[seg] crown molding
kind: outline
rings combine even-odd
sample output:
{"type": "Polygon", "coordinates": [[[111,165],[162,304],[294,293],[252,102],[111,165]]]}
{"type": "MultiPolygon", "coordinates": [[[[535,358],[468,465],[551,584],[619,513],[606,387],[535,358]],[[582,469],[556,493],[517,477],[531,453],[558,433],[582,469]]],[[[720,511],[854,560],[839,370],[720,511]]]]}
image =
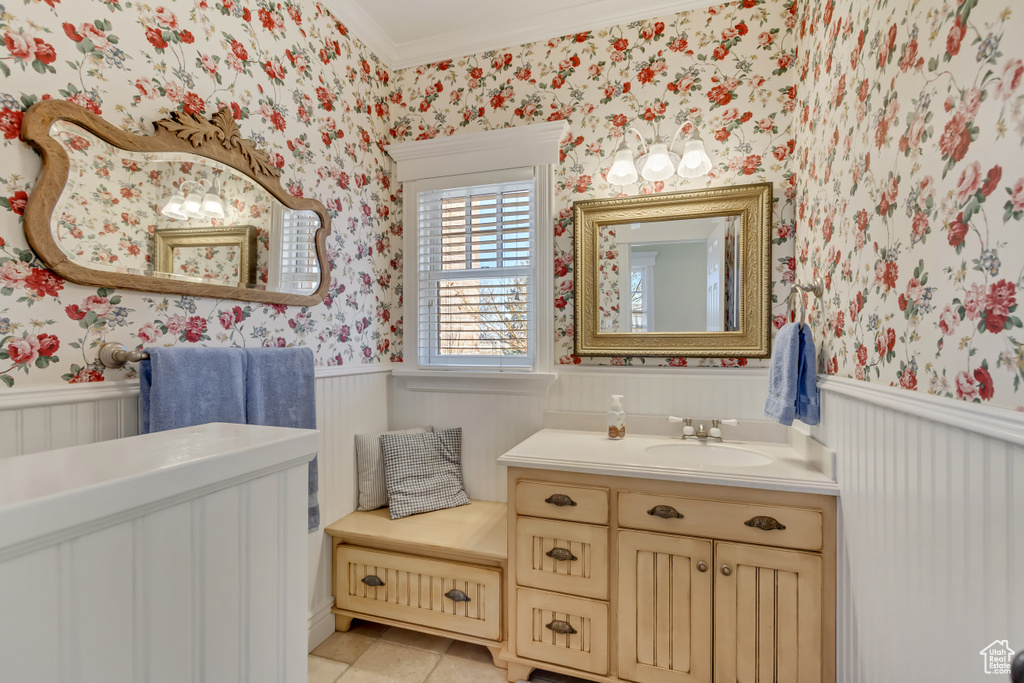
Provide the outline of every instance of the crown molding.
{"type": "Polygon", "coordinates": [[[566,121],[555,121],[482,131],[425,140],[394,143],[387,146],[386,151],[397,163],[396,180],[403,182],[435,177],[558,163],[559,142],[569,129],[566,121]]]}
{"type": "Polygon", "coordinates": [[[325,0],[330,9],[336,13],[343,23],[389,67],[396,70],[423,65],[476,53],[529,43],[690,10],[705,8],[722,3],[710,0],[656,0],[630,3],[619,0],[599,0],[582,8],[561,8],[510,21],[500,21],[467,27],[443,34],[429,36],[397,44],[362,8],[357,0],[325,0]]]}

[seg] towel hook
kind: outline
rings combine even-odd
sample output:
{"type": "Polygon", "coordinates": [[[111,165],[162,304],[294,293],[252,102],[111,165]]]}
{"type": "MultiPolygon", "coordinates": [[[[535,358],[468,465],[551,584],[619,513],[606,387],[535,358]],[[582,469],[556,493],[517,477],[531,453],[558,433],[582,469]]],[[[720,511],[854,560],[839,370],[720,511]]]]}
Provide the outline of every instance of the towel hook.
{"type": "Polygon", "coordinates": [[[810,284],[806,284],[794,283],[790,291],[790,299],[794,294],[798,295],[801,309],[800,321],[801,325],[806,324],[806,315],[807,303],[804,292],[812,294],[819,299],[823,296],[824,284],[822,279],[818,278],[810,284]]]}

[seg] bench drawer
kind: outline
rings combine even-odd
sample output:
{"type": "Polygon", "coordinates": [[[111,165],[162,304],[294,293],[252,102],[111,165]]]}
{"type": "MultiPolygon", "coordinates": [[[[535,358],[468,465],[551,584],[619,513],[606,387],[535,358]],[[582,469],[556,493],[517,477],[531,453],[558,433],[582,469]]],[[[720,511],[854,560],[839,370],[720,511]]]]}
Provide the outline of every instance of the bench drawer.
{"type": "Polygon", "coordinates": [[[818,510],[746,503],[702,500],[666,495],[635,492],[621,492],[618,497],[618,523],[623,527],[808,550],[820,550],[822,546],[822,513],[818,510]]]}
{"type": "Polygon", "coordinates": [[[516,512],[520,515],[594,524],[607,524],[609,515],[609,492],[607,488],[599,487],[585,487],[547,482],[519,481],[516,488],[516,512]]]}
{"type": "Polygon", "coordinates": [[[337,608],[399,620],[461,634],[496,640],[501,639],[501,571],[495,568],[386,552],[343,544],[337,547],[334,570],[335,582],[334,591],[337,608]]]}
{"type": "Polygon", "coordinates": [[[517,593],[517,630],[516,644],[518,657],[548,662],[602,675],[608,674],[608,603],[520,588],[517,593]]]}

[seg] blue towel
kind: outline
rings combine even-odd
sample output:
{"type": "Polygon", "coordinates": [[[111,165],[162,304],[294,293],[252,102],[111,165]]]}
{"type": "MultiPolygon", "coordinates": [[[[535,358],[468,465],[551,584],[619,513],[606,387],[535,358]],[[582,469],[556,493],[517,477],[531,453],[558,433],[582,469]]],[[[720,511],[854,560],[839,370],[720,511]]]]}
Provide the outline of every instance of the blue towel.
{"type": "MultiPolygon", "coordinates": [[[[248,423],[262,425],[308,429],[316,429],[314,358],[312,350],[305,347],[288,348],[269,348],[247,349],[245,353],[247,360],[247,375],[245,387],[248,423]]],[[[317,457],[309,462],[308,489],[308,530],[312,532],[319,528],[320,519],[318,501],[318,476],[317,457]]]]}
{"type": "Polygon", "coordinates": [[[817,425],[819,421],[819,393],[816,381],[816,371],[817,357],[812,332],[809,326],[802,324],[800,332],[800,351],[799,374],[796,403],[796,418],[808,425],[817,425]]]}
{"type": "Polygon", "coordinates": [[[781,328],[774,340],[769,372],[769,393],[765,406],[765,415],[770,418],[784,425],[791,425],[796,413],[797,395],[798,391],[801,351],[800,346],[801,336],[800,331],[801,325],[797,323],[790,323],[781,328]]]}
{"type": "Polygon", "coordinates": [[[147,348],[150,358],[140,362],[140,433],[144,434],[214,422],[246,424],[246,397],[245,392],[246,356],[234,349],[218,348],[147,348]]]}

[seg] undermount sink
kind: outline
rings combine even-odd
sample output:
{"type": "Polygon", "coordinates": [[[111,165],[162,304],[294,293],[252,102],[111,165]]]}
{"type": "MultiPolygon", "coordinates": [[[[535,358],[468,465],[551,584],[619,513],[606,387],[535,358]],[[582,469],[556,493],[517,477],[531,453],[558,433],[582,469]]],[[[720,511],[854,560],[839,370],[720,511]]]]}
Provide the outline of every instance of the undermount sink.
{"type": "Polygon", "coordinates": [[[646,448],[644,452],[669,458],[673,464],[692,467],[722,466],[727,467],[754,467],[767,465],[773,462],[768,456],[745,448],[715,443],[685,442],[658,444],[646,448]]]}

